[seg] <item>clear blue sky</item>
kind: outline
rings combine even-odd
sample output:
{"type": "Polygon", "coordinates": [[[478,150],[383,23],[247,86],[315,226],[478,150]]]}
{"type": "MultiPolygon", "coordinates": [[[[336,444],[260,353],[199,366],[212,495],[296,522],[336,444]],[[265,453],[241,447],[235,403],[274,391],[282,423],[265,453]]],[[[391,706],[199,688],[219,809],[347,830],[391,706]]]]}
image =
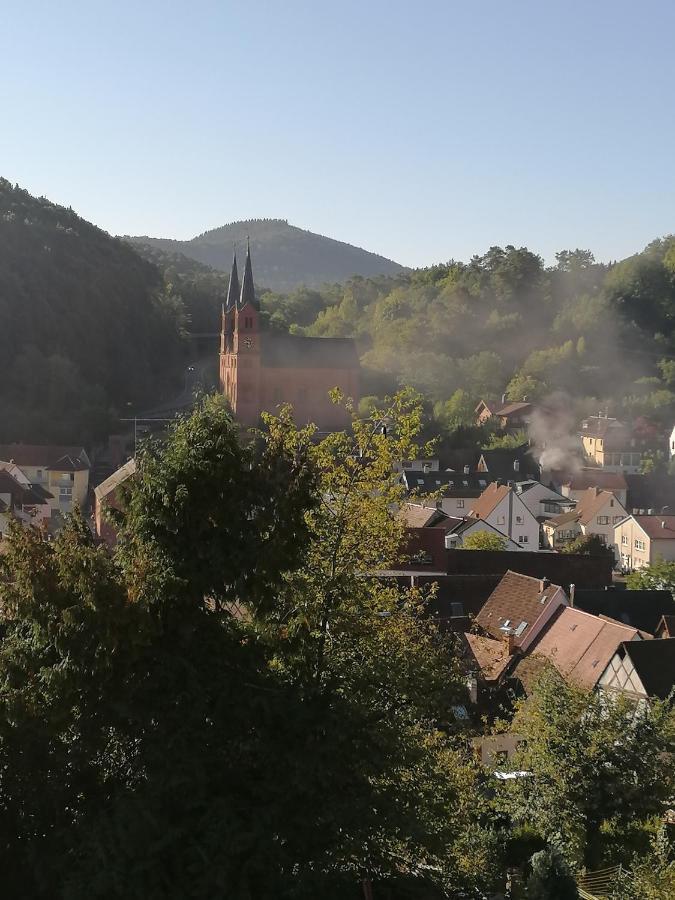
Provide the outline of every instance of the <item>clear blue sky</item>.
{"type": "Polygon", "coordinates": [[[212,2],[201,0],[32,0],[3,4],[0,97],[0,175],[68,206],[111,232],[186,238],[228,221],[269,215],[359,245],[411,265],[466,258],[495,244],[526,244],[550,261],[558,248],[590,247],[599,259],[621,258],[675,227],[675,4],[670,0],[434,0],[247,0],[212,2]]]}

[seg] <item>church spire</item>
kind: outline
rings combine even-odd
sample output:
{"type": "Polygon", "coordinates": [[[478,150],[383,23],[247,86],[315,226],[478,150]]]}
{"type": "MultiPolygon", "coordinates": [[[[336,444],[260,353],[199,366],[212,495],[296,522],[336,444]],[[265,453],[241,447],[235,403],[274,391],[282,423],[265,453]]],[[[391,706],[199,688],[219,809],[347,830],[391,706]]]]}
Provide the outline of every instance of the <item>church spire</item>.
{"type": "Polygon", "coordinates": [[[250,242],[247,236],[247,249],[244,274],[242,281],[239,308],[243,308],[247,303],[257,309],[253,280],[251,260],[250,249],[250,242]]]}
{"type": "Polygon", "coordinates": [[[237,266],[236,253],[236,248],[233,253],[233,259],[229,282],[224,310],[229,312],[235,309],[237,302],[240,289],[237,266]]]}

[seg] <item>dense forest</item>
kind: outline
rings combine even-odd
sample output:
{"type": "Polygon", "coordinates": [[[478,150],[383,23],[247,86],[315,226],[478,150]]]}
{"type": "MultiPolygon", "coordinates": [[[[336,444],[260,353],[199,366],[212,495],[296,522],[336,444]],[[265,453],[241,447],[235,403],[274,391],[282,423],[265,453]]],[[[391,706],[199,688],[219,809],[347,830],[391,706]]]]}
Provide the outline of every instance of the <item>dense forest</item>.
{"type": "Polygon", "coordinates": [[[169,385],[183,354],[183,324],[181,300],[166,289],[161,271],[122,242],[80,218],[73,211],[36,197],[0,178],[0,352],[5,373],[0,387],[0,435],[6,440],[88,442],[109,432],[120,410],[136,409],[139,404],[154,400],[169,385]]]}
{"type": "Polygon", "coordinates": [[[126,238],[143,249],[150,248],[168,253],[177,253],[218,270],[230,272],[233,243],[243,249],[249,236],[255,263],[256,276],[260,284],[277,291],[292,291],[303,285],[318,287],[325,283],[341,282],[355,275],[367,277],[379,275],[394,275],[405,270],[402,266],[386,258],[346,243],[293,226],[283,219],[254,219],[228,224],[208,231],[188,241],[143,237],[126,238]]]}
{"type": "MultiPolygon", "coordinates": [[[[357,339],[361,353],[364,393],[379,396],[405,383],[416,387],[427,400],[427,409],[442,433],[473,423],[475,405],[484,397],[539,401],[558,391],[568,395],[570,411],[577,417],[602,409],[622,417],[646,416],[666,425],[675,414],[675,237],[654,240],[644,251],[615,264],[598,264],[589,250],[560,251],[555,266],[546,267],[541,257],[525,248],[495,247],[465,263],[451,262],[393,276],[355,277],[345,283],[314,288],[302,287],[289,294],[259,289],[264,320],[269,328],[322,336],[351,336],[357,339]]],[[[188,318],[193,319],[197,331],[218,329],[218,310],[226,285],[226,277],[183,257],[152,250],[154,261],[162,268],[173,289],[183,297],[188,318]]]]}

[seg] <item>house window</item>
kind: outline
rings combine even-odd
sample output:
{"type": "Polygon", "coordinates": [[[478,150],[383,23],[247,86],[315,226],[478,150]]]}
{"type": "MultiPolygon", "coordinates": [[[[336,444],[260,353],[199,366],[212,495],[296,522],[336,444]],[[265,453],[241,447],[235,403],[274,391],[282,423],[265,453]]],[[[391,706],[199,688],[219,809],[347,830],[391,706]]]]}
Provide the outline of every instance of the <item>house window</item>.
{"type": "Polygon", "coordinates": [[[645,550],[645,543],[644,541],[639,539],[635,539],[634,545],[636,550],[645,550]]]}
{"type": "Polygon", "coordinates": [[[526,535],[523,535],[519,536],[518,541],[520,543],[528,543],[530,538],[526,535]]]}
{"type": "Polygon", "coordinates": [[[404,461],[402,465],[404,469],[412,469],[413,465],[414,464],[410,461],[404,461]]]}
{"type": "Polygon", "coordinates": [[[625,517],[619,516],[614,516],[613,518],[613,522],[615,525],[619,523],[625,517]]]}
{"type": "Polygon", "coordinates": [[[623,536],[622,534],[621,541],[622,545],[627,545],[628,543],[628,537],[624,534],[623,536]]]}
{"type": "Polygon", "coordinates": [[[505,524],[505,517],[502,515],[497,517],[497,524],[505,524]]]}
{"type": "Polygon", "coordinates": [[[609,523],[609,517],[607,516],[598,516],[597,519],[597,524],[600,525],[608,525],[609,523]]]}
{"type": "Polygon", "coordinates": [[[60,487],[59,493],[60,495],[60,499],[62,502],[66,502],[72,499],[72,487],[60,487]]]}
{"type": "Polygon", "coordinates": [[[459,499],[456,501],[456,505],[458,509],[463,509],[465,505],[465,503],[463,499],[459,499]]]}
{"type": "Polygon", "coordinates": [[[614,501],[612,498],[610,501],[610,507],[613,507],[614,505],[614,501]]]}
{"type": "Polygon", "coordinates": [[[604,534],[597,534],[596,536],[599,540],[601,543],[606,544],[607,542],[607,536],[604,534]]]}
{"type": "Polygon", "coordinates": [[[516,523],[522,523],[523,521],[523,520],[522,516],[518,515],[516,517],[516,523]]]}

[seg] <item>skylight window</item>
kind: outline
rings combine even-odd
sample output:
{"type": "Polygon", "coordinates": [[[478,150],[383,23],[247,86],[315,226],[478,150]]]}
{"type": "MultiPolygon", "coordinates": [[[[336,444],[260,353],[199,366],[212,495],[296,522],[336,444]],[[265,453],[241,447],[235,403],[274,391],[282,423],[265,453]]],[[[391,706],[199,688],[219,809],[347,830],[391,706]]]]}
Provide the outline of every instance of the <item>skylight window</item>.
{"type": "Polygon", "coordinates": [[[518,626],[515,631],[515,635],[518,637],[522,636],[528,625],[529,624],[525,621],[521,621],[521,622],[518,626]]]}

